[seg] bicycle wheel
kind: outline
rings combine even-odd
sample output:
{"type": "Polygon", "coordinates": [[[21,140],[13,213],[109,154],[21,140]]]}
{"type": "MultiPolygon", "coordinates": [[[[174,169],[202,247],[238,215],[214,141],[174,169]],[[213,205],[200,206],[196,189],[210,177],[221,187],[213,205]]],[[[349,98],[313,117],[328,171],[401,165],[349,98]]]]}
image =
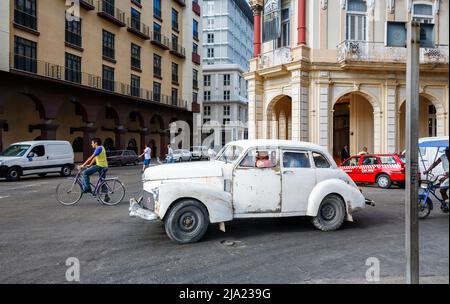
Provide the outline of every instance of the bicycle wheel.
{"type": "Polygon", "coordinates": [[[58,185],[56,189],[56,195],[58,202],[66,206],[70,206],[75,204],[79,202],[83,194],[82,188],[81,187],[79,183],[77,183],[75,179],[68,179],[58,184],[58,185]]]}
{"type": "Polygon", "coordinates": [[[116,179],[106,180],[100,185],[97,197],[100,201],[102,203],[109,206],[114,206],[118,204],[122,201],[125,196],[126,189],[122,182],[116,179]]]}
{"type": "Polygon", "coordinates": [[[418,205],[419,213],[419,219],[424,219],[429,216],[430,212],[431,212],[432,204],[431,200],[428,196],[425,202],[425,197],[419,196],[419,207],[418,205]]]}

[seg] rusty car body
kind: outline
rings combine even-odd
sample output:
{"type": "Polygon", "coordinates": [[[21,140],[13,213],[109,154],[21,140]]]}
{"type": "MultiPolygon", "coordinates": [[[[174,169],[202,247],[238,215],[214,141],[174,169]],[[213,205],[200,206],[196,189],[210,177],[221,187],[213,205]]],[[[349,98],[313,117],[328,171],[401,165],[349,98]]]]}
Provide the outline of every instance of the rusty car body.
{"type": "Polygon", "coordinates": [[[144,195],[137,199],[130,199],[129,215],[150,221],[163,220],[166,232],[171,239],[179,243],[189,243],[198,241],[205,235],[209,223],[219,223],[223,231],[225,227],[225,222],[240,218],[284,217],[303,216],[310,216],[315,227],[324,231],[337,230],[345,220],[353,221],[352,213],[364,208],[366,204],[373,204],[371,200],[366,200],[357,186],[346,173],[339,169],[331,156],[323,147],[305,142],[270,140],[245,140],[228,143],[219,153],[215,161],[183,164],[169,164],[148,168],[144,174],[144,195]]]}

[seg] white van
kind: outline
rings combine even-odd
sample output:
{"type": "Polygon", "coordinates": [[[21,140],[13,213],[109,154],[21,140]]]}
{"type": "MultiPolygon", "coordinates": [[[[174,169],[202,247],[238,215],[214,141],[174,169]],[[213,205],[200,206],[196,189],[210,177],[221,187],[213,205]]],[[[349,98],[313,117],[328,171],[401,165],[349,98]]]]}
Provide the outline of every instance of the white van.
{"type": "Polygon", "coordinates": [[[70,176],[71,172],[74,168],[74,154],[73,149],[70,143],[66,141],[28,141],[13,144],[0,154],[0,178],[5,178],[11,181],[17,181],[22,176],[38,174],[41,178],[50,173],[58,173],[64,177],[70,176]]]}

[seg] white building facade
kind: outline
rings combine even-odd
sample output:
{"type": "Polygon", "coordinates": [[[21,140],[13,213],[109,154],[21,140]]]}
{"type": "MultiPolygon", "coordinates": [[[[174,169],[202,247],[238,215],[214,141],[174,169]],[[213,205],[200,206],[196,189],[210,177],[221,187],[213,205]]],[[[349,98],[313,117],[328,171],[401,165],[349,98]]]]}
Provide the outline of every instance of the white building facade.
{"type": "Polygon", "coordinates": [[[231,140],[243,139],[247,137],[248,103],[247,83],[242,74],[249,71],[249,61],[253,53],[253,16],[248,3],[244,0],[203,0],[203,27],[203,55],[202,59],[203,69],[203,123],[204,129],[203,138],[216,134],[211,145],[218,149],[231,140]]]}
{"type": "Polygon", "coordinates": [[[386,21],[408,21],[412,19],[435,24],[436,48],[421,49],[420,115],[419,128],[421,137],[448,135],[449,90],[448,85],[449,2],[440,0],[293,0],[272,1],[250,0],[254,12],[255,32],[254,58],[250,62],[250,72],[244,75],[249,82],[249,138],[277,138],[309,141],[327,147],[338,161],[343,145],[349,145],[352,154],[367,146],[372,153],[388,153],[401,152],[405,145],[406,49],[384,47],[386,21]],[[272,29],[266,24],[271,16],[265,15],[264,3],[282,4],[278,11],[281,25],[278,38],[264,41],[265,35],[272,29]]]}

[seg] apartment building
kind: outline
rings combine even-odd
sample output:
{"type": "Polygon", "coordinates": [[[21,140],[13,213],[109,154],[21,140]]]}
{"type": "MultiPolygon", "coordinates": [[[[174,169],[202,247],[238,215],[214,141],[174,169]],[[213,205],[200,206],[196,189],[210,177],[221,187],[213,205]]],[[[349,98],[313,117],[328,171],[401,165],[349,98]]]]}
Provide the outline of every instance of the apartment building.
{"type": "Polygon", "coordinates": [[[91,154],[90,137],[101,137],[108,149],[127,149],[141,151],[145,143],[152,143],[154,156],[163,156],[169,139],[169,123],[181,120],[193,125],[193,115],[200,112],[201,106],[197,96],[201,93],[198,82],[201,77],[201,58],[197,48],[201,41],[200,30],[201,0],[74,0],[8,0],[0,2],[0,150],[11,143],[24,140],[43,139],[67,140],[72,143],[78,160],[91,154]]]}
{"type": "Polygon", "coordinates": [[[449,136],[449,98],[448,81],[449,55],[448,51],[449,35],[449,2],[438,0],[294,0],[272,1],[250,0],[254,14],[255,28],[255,52],[250,64],[250,72],[244,75],[249,82],[249,138],[274,138],[310,141],[326,147],[339,161],[341,148],[348,143],[352,154],[367,146],[370,152],[381,153],[401,152],[405,147],[406,49],[385,47],[385,21],[408,21],[413,20],[435,24],[435,48],[422,48],[420,56],[420,136],[449,136]]]}
{"type": "Polygon", "coordinates": [[[249,61],[252,57],[253,49],[253,16],[248,3],[244,0],[203,0],[204,8],[202,17],[203,27],[203,113],[203,124],[205,128],[203,138],[210,136],[212,131],[219,132],[217,126],[220,126],[220,140],[214,140],[215,149],[219,149],[229,141],[247,138],[248,103],[247,84],[242,75],[249,70],[249,61]]]}

